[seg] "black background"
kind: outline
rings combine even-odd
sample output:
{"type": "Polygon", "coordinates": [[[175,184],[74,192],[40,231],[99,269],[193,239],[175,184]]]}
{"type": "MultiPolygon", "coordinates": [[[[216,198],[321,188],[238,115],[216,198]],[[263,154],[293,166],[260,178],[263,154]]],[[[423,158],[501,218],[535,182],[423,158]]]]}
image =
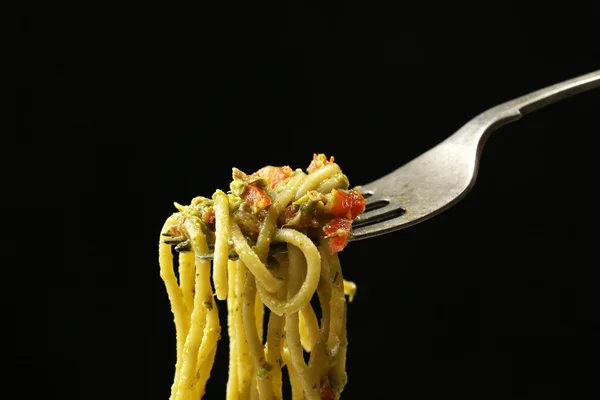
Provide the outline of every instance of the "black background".
{"type": "MultiPolygon", "coordinates": [[[[24,228],[30,240],[12,236],[7,253],[20,259],[5,279],[15,291],[10,304],[15,311],[16,340],[12,369],[20,375],[20,397],[98,399],[167,399],[172,379],[175,349],[172,317],[157,266],[157,239],[162,222],[173,210],[172,201],[186,203],[196,195],[211,195],[216,188],[227,189],[233,165],[249,173],[267,164],[306,168],[314,151],[334,155],[353,185],[365,183],[393,170],[447,137],[480,111],[530,91],[600,68],[600,49],[597,43],[599,5],[568,2],[558,5],[492,1],[488,4],[418,3],[281,2],[276,5],[190,2],[124,2],[119,4],[61,1],[25,6],[8,16],[3,26],[16,54],[6,59],[19,90],[11,100],[16,117],[8,119],[16,162],[7,172],[8,182],[16,188],[10,202],[27,205],[26,212],[8,212],[19,219],[34,217],[24,228]]],[[[598,185],[595,139],[599,131],[600,91],[592,91],[545,108],[499,130],[487,142],[476,187],[464,201],[432,220],[400,232],[351,244],[341,255],[346,277],[359,285],[356,301],[349,306],[349,383],[343,398],[468,399],[580,398],[583,385],[598,380],[591,364],[598,364],[594,343],[599,339],[596,234],[598,185]]],[[[223,399],[228,356],[223,339],[205,398],[223,399]]]]}

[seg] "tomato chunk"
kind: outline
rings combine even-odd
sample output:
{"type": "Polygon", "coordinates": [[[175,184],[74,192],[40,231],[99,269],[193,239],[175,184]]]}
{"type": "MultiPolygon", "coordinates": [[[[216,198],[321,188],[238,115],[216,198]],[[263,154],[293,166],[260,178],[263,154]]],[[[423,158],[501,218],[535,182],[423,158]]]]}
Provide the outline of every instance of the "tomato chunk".
{"type": "Polygon", "coordinates": [[[341,191],[333,189],[334,196],[330,206],[331,212],[334,216],[353,220],[354,219],[365,210],[366,202],[363,196],[356,190],[341,191]]]}
{"type": "Polygon", "coordinates": [[[205,210],[202,215],[202,220],[207,223],[209,223],[211,224],[215,222],[215,213],[214,209],[210,208],[210,209],[205,210]]]}
{"type": "Polygon", "coordinates": [[[284,181],[290,177],[292,170],[289,166],[278,167],[270,166],[266,166],[259,170],[255,174],[265,179],[270,187],[274,189],[275,188],[284,181]]]}
{"type": "Polygon", "coordinates": [[[281,225],[285,225],[296,216],[297,212],[299,212],[299,207],[294,205],[290,204],[283,210],[279,217],[279,224],[281,225]]]}
{"type": "Polygon", "coordinates": [[[246,186],[245,190],[242,194],[242,198],[246,201],[253,207],[255,207],[259,211],[263,209],[272,204],[272,202],[270,198],[266,192],[254,184],[251,184],[246,186]]]}
{"type": "Polygon", "coordinates": [[[320,392],[320,399],[323,400],[334,400],[335,396],[332,387],[328,384],[326,384],[321,387],[320,392]]]}
{"type": "Polygon", "coordinates": [[[168,231],[169,232],[175,237],[183,235],[182,234],[182,233],[177,225],[171,225],[168,231]]]}
{"type": "Polygon", "coordinates": [[[322,229],[329,238],[328,241],[329,248],[332,253],[336,253],[341,251],[345,248],[348,243],[352,222],[350,219],[337,217],[329,221],[322,229]]]}

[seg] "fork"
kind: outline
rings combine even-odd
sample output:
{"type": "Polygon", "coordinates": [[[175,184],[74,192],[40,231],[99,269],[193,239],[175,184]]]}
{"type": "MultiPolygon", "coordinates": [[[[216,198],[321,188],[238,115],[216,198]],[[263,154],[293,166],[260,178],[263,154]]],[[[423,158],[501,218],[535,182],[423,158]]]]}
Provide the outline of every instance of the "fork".
{"type": "Polygon", "coordinates": [[[431,149],[383,177],[362,186],[361,191],[367,202],[365,211],[353,224],[350,240],[355,241],[377,236],[413,226],[443,212],[463,199],[474,185],[476,180],[480,157],[486,140],[493,131],[506,124],[517,120],[531,112],[558,101],[600,86],[600,69],[581,76],[555,84],[490,108],[473,118],[452,135],[431,149]]]}
{"type": "MultiPolygon", "coordinates": [[[[367,201],[365,211],[353,223],[349,241],[361,240],[389,233],[415,225],[443,212],[463,199],[475,184],[481,154],[486,140],[492,132],[506,124],[517,120],[529,113],[558,101],[600,86],[600,69],[593,72],[538,90],[488,109],[473,118],[452,135],[431,149],[386,175],[370,183],[360,186],[360,190],[367,201]]],[[[270,254],[286,252],[286,247],[276,244],[271,246],[270,254]]],[[[204,259],[212,259],[212,254],[197,256],[204,259]]],[[[237,258],[236,254],[232,252],[230,258],[237,258]]]]}

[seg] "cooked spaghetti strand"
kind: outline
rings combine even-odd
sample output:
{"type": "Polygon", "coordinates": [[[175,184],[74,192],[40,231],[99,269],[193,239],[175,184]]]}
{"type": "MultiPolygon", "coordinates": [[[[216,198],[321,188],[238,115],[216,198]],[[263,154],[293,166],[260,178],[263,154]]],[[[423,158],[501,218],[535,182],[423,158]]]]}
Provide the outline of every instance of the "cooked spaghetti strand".
{"type": "Polygon", "coordinates": [[[217,189],[213,197],[214,201],[215,219],[215,240],[213,264],[213,277],[216,296],[220,300],[225,300],[228,292],[227,270],[227,266],[229,254],[229,249],[228,240],[230,232],[229,202],[226,194],[217,189]]]}

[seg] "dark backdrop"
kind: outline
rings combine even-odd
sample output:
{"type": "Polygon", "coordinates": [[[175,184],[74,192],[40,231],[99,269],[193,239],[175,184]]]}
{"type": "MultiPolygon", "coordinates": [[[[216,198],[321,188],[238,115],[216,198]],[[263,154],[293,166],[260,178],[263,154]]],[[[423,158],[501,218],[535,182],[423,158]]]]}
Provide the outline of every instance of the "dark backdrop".
{"type": "MultiPolygon", "coordinates": [[[[125,2],[120,5],[61,1],[25,6],[3,24],[17,54],[8,60],[18,84],[11,130],[22,169],[34,168],[24,179],[6,177],[17,189],[14,200],[32,204],[24,214],[35,219],[35,240],[9,240],[9,254],[24,257],[8,285],[16,291],[11,304],[16,313],[15,371],[22,374],[23,399],[39,392],[52,399],[167,399],[172,379],[175,347],[172,317],[157,266],[157,239],[162,222],[173,210],[172,201],[183,203],[228,185],[233,165],[249,173],[267,164],[306,168],[314,151],[334,155],[354,186],[389,172],[442,140],[484,109],[536,89],[600,68],[600,51],[596,41],[599,6],[568,1],[559,7],[505,2],[471,5],[437,2],[373,4],[282,2],[276,5],[188,2],[163,3],[125,2]]],[[[466,199],[438,217],[404,231],[352,244],[340,255],[347,278],[356,281],[360,290],[349,308],[349,382],[344,398],[465,399],[579,398],[582,385],[598,379],[588,363],[598,363],[593,343],[598,339],[598,284],[594,278],[598,188],[595,137],[599,131],[600,90],[554,104],[496,132],[486,144],[477,185],[466,199]]],[[[206,399],[223,399],[228,351],[222,340],[206,399]]]]}

